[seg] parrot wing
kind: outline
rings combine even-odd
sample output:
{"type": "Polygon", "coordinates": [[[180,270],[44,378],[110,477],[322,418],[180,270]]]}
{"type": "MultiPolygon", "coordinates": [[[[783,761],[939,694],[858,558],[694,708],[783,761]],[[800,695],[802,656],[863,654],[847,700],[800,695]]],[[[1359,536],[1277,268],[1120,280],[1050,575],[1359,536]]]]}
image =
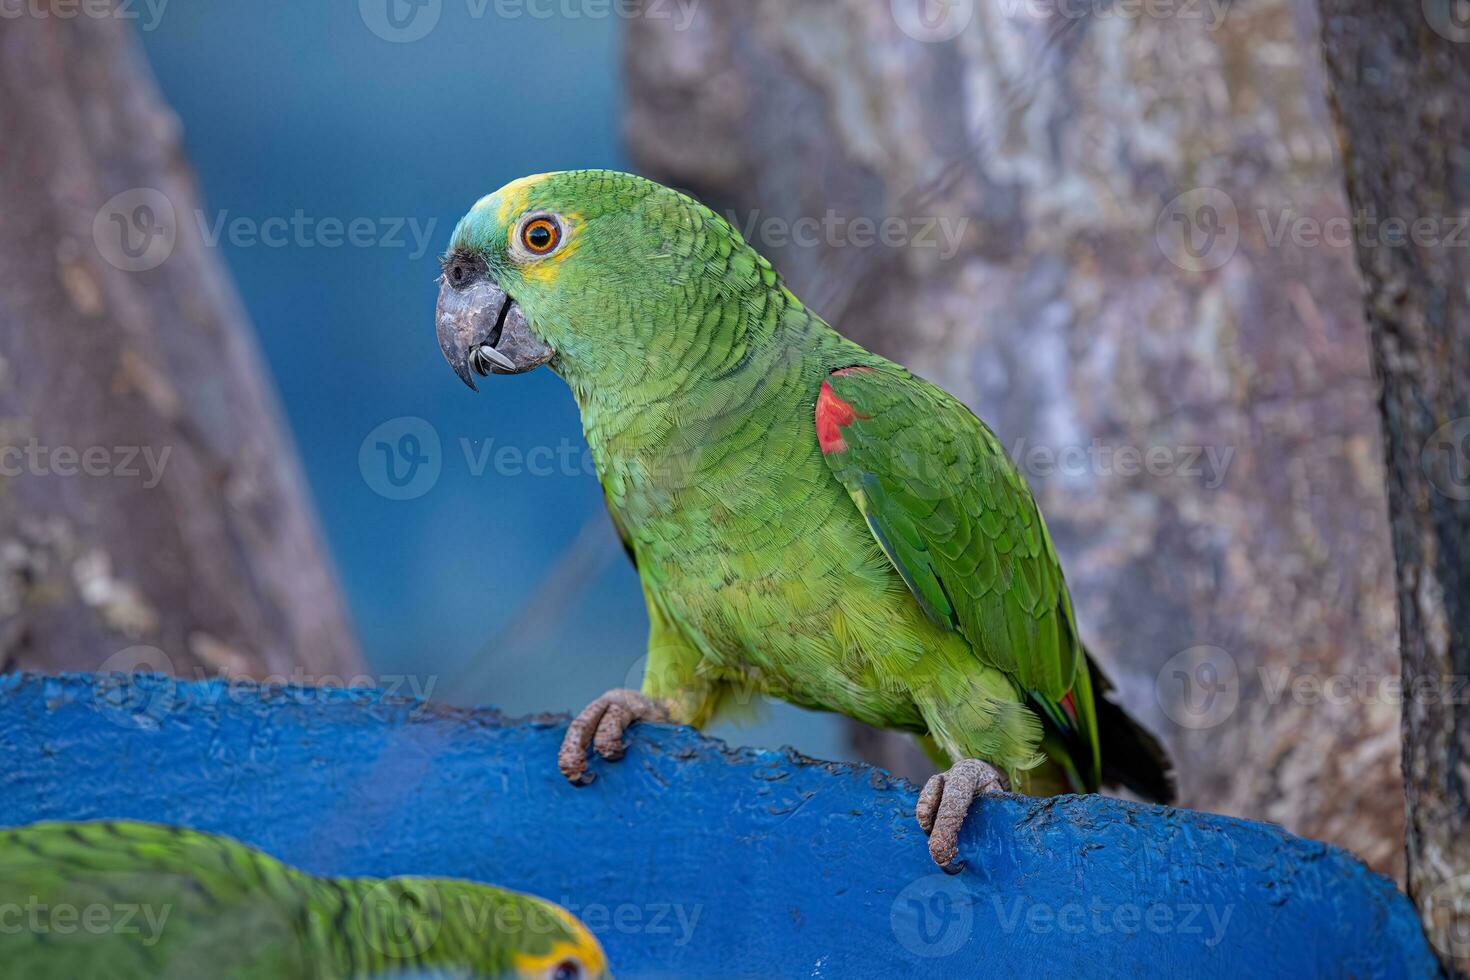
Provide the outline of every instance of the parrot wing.
{"type": "Polygon", "coordinates": [[[818,442],[829,468],[848,491],[874,537],[927,615],[936,623],[963,635],[979,659],[1009,674],[1060,730],[1081,740],[1096,764],[1098,737],[1085,654],[1075,630],[1071,604],[1053,544],[1029,488],[994,434],[965,406],[949,394],[894,364],[835,369],[823,382],[814,407],[818,442]]]}

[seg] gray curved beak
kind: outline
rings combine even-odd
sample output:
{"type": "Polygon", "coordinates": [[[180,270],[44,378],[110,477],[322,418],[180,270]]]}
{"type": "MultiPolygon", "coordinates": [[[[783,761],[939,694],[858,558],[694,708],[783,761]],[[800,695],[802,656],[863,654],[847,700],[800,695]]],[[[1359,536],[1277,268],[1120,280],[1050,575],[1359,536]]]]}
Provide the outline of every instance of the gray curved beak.
{"type": "Polygon", "coordinates": [[[446,281],[442,283],[437,305],[436,328],[441,350],[458,377],[476,391],[475,375],[524,373],[549,362],[556,352],[534,335],[520,306],[489,278],[481,277],[466,288],[456,289],[446,281]]]}

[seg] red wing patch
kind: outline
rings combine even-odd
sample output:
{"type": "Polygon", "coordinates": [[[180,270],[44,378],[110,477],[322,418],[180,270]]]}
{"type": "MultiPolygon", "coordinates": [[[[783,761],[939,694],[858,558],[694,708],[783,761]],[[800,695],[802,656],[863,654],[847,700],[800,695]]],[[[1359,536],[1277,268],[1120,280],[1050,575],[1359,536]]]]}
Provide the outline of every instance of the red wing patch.
{"type": "MultiPolygon", "coordinates": [[[[848,447],[841,433],[842,428],[853,423],[856,419],[869,417],[858,413],[853,406],[836,395],[829,382],[824,380],[815,407],[815,421],[819,447],[824,455],[845,451],[848,447]]],[[[831,373],[838,376],[857,370],[871,370],[864,368],[849,368],[831,373]]]]}
{"type": "Polygon", "coordinates": [[[833,391],[829,382],[823,380],[815,409],[815,421],[819,447],[824,455],[847,450],[847,446],[841,434],[842,427],[850,424],[856,419],[856,413],[852,406],[837,396],[833,391]]]}
{"type": "Polygon", "coordinates": [[[1072,721],[1074,725],[1077,723],[1077,713],[1073,693],[1070,689],[1062,698],[1060,704],[1072,721]]]}

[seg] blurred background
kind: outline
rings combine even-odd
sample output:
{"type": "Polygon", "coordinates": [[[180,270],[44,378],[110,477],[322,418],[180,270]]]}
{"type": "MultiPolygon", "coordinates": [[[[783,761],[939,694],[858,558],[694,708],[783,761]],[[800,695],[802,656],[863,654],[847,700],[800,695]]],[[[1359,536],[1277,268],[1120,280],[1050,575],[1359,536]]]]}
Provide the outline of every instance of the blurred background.
{"type": "MultiPolygon", "coordinates": [[[[1296,833],[1346,844],[1383,871],[1403,874],[1398,703],[1381,688],[1399,675],[1382,450],[1350,214],[1328,109],[1315,4],[1285,0],[1070,5],[1028,0],[363,0],[330,4],[135,1],[60,8],[0,0],[3,85],[4,154],[0,208],[0,405],[6,454],[0,510],[0,669],[171,671],[383,686],[397,693],[520,713],[569,710],[640,677],[646,621],[636,576],[612,534],[569,392],[549,371],[464,389],[442,360],[432,332],[438,258],[458,217],[480,196],[525,173],[584,167],[628,168],[698,194],[776,263],[795,292],[844,332],[955,391],[993,425],[1031,481],[1062,553],[1084,632],[1130,709],[1162,734],[1179,760],[1185,805],[1281,822],[1296,833]]],[[[722,738],[923,773],[907,743],[778,703],[722,738]]],[[[1440,33],[1463,29],[1429,2],[1426,24],[1440,33]]]]}
{"type": "MultiPolygon", "coordinates": [[[[249,4],[182,5],[139,33],[162,96],[181,121],[183,150],[196,173],[207,232],[220,228],[217,252],[235,280],[282,401],[369,674],[455,704],[494,704],[511,713],[576,710],[608,688],[639,683],[647,624],[637,577],[612,532],[570,393],[553,373],[539,372],[469,393],[446,368],[432,332],[438,262],[456,221],[479,197],[522,175],[560,169],[631,167],[619,135],[624,92],[618,67],[623,33],[614,5],[392,2],[282,7],[270,18],[249,4]],[[231,236],[231,223],[243,218],[251,232],[273,218],[295,222],[278,247],[257,235],[231,236]],[[321,239],[334,218],[344,226],[340,246],[321,239]],[[399,449],[404,436],[418,440],[425,462],[399,449]],[[346,240],[344,227],[357,220],[365,231],[358,244],[346,240]]],[[[791,742],[825,758],[845,754],[835,721],[782,705],[752,738],[764,745],[791,742]]]]}

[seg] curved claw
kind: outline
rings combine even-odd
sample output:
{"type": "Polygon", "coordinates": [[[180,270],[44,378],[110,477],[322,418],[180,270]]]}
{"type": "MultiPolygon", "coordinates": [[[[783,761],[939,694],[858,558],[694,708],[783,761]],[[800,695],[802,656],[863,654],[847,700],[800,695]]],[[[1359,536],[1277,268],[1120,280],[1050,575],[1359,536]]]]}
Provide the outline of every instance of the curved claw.
{"type": "Polygon", "coordinates": [[[944,773],[936,774],[926,782],[915,807],[916,819],[929,838],[929,851],[934,862],[948,873],[955,874],[964,868],[963,862],[954,862],[958,849],[958,836],[975,797],[1005,791],[1008,785],[1004,775],[988,763],[973,759],[962,759],[944,773]]]}
{"type": "Polygon", "coordinates": [[[609,762],[619,760],[627,750],[622,738],[629,726],[638,720],[664,722],[669,720],[669,713],[662,705],[638,692],[626,689],[614,689],[594,700],[575,717],[569,726],[558,754],[558,766],[563,775],[575,785],[585,785],[593,781],[595,775],[587,771],[589,746],[609,762]]]}

